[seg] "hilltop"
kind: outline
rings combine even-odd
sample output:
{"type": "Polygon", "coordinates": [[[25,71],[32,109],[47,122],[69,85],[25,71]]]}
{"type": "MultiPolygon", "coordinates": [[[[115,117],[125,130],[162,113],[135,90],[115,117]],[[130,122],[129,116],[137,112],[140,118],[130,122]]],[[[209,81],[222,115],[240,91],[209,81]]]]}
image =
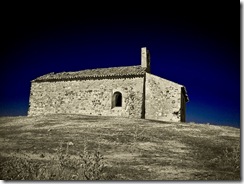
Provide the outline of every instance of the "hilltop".
{"type": "MultiPolygon", "coordinates": [[[[77,158],[77,153],[86,153],[88,160],[92,159],[87,153],[97,152],[98,154],[94,160],[99,159],[96,163],[102,161],[103,163],[101,172],[104,180],[240,180],[240,129],[226,126],[218,126],[206,124],[164,122],[151,120],[116,117],[88,116],[76,115],[50,115],[46,116],[26,117],[0,117],[0,156],[1,160],[0,169],[0,179],[15,179],[11,176],[12,171],[9,165],[18,163],[5,164],[14,157],[16,161],[21,158],[37,164],[41,167],[42,163],[47,163],[52,160],[59,152],[61,147],[68,152],[72,159],[77,158]]],[[[42,179],[38,174],[37,179],[42,179]]],[[[73,174],[72,177],[79,177],[73,174]]]]}

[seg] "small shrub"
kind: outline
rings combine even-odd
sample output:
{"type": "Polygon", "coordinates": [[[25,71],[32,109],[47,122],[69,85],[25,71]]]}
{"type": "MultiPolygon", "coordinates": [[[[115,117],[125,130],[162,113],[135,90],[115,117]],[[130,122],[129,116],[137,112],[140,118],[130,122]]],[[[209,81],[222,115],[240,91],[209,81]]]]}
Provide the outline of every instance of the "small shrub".
{"type": "Polygon", "coordinates": [[[137,125],[135,125],[133,129],[134,129],[132,133],[133,139],[134,144],[136,142],[137,142],[144,132],[144,129],[140,131],[139,126],[137,125]]]}
{"type": "Polygon", "coordinates": [[[68,143],[66,144],[66,148],[61,145],[57,150],[54,156],[50,157],[50,161],[39,161],[29,160],[27,155],[20,157],[14,156],[10,157],[2,163],[0,169],[0,173],[1,179],[6,180],[105,180],[106,176],[104,173],[104,168],[103,157],[99,151],[89,152],[87,149],[87,143],[85,142],[84,148],[83,152],[76,155],[71,155],[68,148],[74,144],[68,143]]]}
{"type": "Polygon", "coordinates": [[[100,153],[99,151],[94,152],[96,153],[90,154],[87,150],[87,145],[85,142],[84,146],[83,155],[80,155],[81,159],[82,159],[82,163],[81,167],[83,172],[83,174],[87,180],[97,180],[102,179],[103,175],[104,166],[103,161],[103,157],[100,153]]]}
{"type": "Polygon", "coordinates": [[[1,178],[0,179],[9,180],[34,180],[38,174],[39,170],[39,163],[31,161],[30,162],[27,158],[25,154],[24,156],[23,154],[24,158],[20,158],[16,156],[11,157],[1,164],[0,173],[1,178]]]}
{"type": "Polygon", "coordinates": [[[218,160],[221,160],[223,165],[230,167],[231,167],[231,170],[235,173],[240,173],[240,145],[238,144],[237,146],[230,148],[232,149],[227,149],[227,148],[223,151],[222,160],[221,158],[218,160]]]}
{"type": "Polygon", "coordinates": [[[239,144],[230,148],[225,148],[222,152],[222,154],[215,158],[209,161],[211,162],[216,166],[214,167],[222,172],[224,171],[229,176],[225,175],[217,175],[217,178],[214,179],[219,180],[227,180],[225,179],[232,180],[240,180],[240,146],[239,144]]]}

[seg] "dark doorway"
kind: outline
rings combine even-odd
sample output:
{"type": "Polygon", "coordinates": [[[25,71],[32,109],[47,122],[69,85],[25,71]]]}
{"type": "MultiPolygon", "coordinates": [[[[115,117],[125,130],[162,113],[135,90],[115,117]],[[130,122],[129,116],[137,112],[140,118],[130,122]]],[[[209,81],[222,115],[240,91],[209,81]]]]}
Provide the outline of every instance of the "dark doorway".
{"type": "Polygon", "coordinates": [[[113,94],[112,103],[112,108],[115,107],[122,107],[122,94],[120,92],[116,92],[113,94]]]}

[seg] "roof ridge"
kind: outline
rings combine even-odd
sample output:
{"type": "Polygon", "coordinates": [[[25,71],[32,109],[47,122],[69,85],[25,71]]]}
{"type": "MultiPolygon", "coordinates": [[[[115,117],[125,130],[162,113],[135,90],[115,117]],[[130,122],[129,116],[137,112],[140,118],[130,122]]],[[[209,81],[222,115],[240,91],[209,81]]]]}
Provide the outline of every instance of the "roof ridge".
{"type": "Polygon", "coordinates": [[[132,76],[141,76],[145,74],[146,70],[146,68],[145,67],[141,67],[141,65],[134,65],[132,66],[124,66],[114,67],[102,68],[88,69],[70,72],[61,72],[55,73],[53,72],[39,77],[33,80],[33,82],[38,81],[49,81],[54,80],[73,79],[78,79],[97,78],[115,77],[132,76]]]}
{"type": "Polygon", "coordinates": [[[52,72],[52,73],[56,74],[60,73],[64,73],[79,72],[91,70],[97,70],[108,69],[121,68],[134,67],[138,67],[145,68],[140,66],[142,65],[133,65],[131,66],[125,66],[111,67],[96,68],[85,69],[76,71],[71,71],[65,72],[67,71],[60,72],[56,72],[58,73],[52,72]]]}

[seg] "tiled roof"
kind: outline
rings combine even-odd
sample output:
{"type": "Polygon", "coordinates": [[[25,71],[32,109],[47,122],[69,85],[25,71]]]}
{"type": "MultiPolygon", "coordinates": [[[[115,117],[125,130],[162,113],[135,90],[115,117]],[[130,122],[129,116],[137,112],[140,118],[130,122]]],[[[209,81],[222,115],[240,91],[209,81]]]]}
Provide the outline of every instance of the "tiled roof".
{"type": "Polygon", "coordinates": [[[142,76],[146,73],[146,68],[142,67],[139,65],[137,66],[132,66],[118,67],[102,68],[94,69],[90,69],[73,72],[72,72],[50,73],[39,77],[33,80],[33,82],[53,81],[72,80],[101,78],[112,78],[117,77],[115,78],[126,77],[137,77],[142,76]]]}

